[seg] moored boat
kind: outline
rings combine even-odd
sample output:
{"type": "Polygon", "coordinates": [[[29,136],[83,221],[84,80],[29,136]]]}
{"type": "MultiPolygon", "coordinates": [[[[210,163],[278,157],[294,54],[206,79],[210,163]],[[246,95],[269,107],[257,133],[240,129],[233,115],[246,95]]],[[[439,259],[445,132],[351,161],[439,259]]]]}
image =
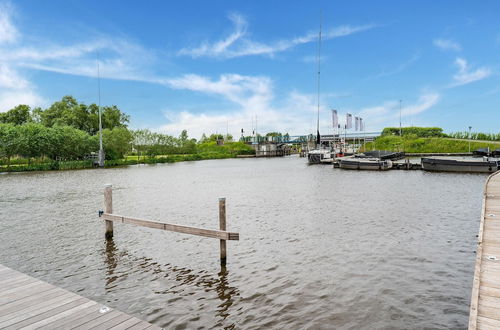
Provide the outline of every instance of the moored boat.
{"type": "Polygon", "coordinates": [[[335,152],[333,150],[327,149],[316,149],[312,150],[307,153],[308,163],[311,164],[332,164],[334,157],[335,152]]]}
{"type": "Polygon", "coordinates": [[[435,171],[458,172],[464,172],[491,173],[499,170],[500,161],[494,160],[490,160],[486,158],[482,160],[455,159],[433,158],[421,158],[421,164],[423,169],[427,171],[435,171]]]}
{"type": "Polygon", "coordinates": [[[486,157],[490,156],[490,149],[489,147],[487,148],[481,148],[473,151],[473,157],[486,157]]]}
{"type": "Polygon", "coordinates": [[[366,158],[354,157],[352,158],[348,158],[338,159],[339,167],[343,169],[366,170],[387,170],[392,168],[392,160],[383,160],[376,158],[366,158]]]}
{"type": "Polygon", "coordinates": [[[362,153],[357,155],[357,157],[373,158],[377,158],[383,160],[397,160],[405,158],[405,152],[396,152],[384,150],[375,150],[373,151],[366,151],[362,153]]]}

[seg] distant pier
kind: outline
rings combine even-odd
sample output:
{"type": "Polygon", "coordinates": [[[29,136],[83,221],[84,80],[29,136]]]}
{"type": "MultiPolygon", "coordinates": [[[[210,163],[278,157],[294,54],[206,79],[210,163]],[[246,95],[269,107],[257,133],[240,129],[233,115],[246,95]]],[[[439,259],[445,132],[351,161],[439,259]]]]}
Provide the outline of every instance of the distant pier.
{"type": "Polygon", "coordinates": [[[500,329],[500,171],[498,171],[487,178],[484,191],[483,204],[478,239],[477,252],[470,308],[469,329],[500,329]]]}
{"type": "Polygon", "coordinates": [[[79,329],[94,329],[139,330],[146,329],[151,330],[160,328],[149,323],[106,306],[14,270],[0,264],[0,329],[79,329]]]}

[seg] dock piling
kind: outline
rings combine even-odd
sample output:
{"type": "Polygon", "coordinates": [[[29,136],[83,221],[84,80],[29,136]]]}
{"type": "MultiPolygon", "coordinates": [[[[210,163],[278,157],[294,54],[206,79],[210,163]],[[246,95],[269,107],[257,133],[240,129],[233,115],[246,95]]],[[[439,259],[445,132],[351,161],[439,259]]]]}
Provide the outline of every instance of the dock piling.
{"type": "MultiPolygon", "coordinates": [[[[104,212],[108,214],[112,214],[113,213],[112,200],[112,186],[111,184],[107,184],[105,185],[104,194],[104,212]]],[[[109,220],[105,220],[105,238],[109,240],[113,238],[113,222],[109,220]]]]}
{"type": "MultiPolygon", "coordinates": [[[[218,228],[222,231],[226,231],[226,202],[225,198],[219,198],[219,220],[220,228],[218,228]]],[[[226,240],[221,239],[220,242],[220,257],[221,265],[224,266],[226,265],[226,240]]]]}

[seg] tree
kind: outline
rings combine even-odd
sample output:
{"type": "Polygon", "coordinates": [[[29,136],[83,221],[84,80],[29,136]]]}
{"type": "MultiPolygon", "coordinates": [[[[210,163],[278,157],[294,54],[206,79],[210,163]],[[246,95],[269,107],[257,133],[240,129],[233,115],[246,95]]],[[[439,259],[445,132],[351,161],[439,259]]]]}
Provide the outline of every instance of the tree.
{"type": "Polygon", "coordinates": [[[4,113],[0,113],[0,123],[10,123],[16,125],[21,125],[27,123],[32,122],[31,111],[30,107],[27,105],[19,105],[4,113]]]}
{"type": "Polygon", "coordinates": [[[7,158],[8,162],[8,166],[10,165],[10,161],[11,157],[17,154],[18,148],[18,144],[19,132],[13,124],[6,124],[0,123],[0,156],[7,158]]]}
{"type": "MultiPolygon", "coordinates": [[[[86,105],[83,103],[78,103],[74,97],[70,96],[64,96],[60,101],[54,102],[47,110],[37,109],[34,112],[34,117],[42,124],[48,127],[52,127],[56,125],[63,126],[70,126],[93,135],[97,134],[99,130],[99,107],[95,104],[86,105]]],[[[101,107],[102,113],[102,125],[103,129],[126,128],[129,121],[129,116],[120,111],[116,105],[101,107]]]]}
{"type": "Polygon", "coordinates": [[[69,126],[55,126],[51,128],[48,128],[50,136],[49,141],[50,145],[43,153],[53,160],[60,160],[58,159],[69,160],[83,159],[92,152],[98,149],[98,140],[96,136],[92,136],[85,132],[69,126]]]}
{"type": "Polygon", "coordinates": [[[17,153],[22,156],[28,158],[28,165],[30,162],[31,158],[38,157],[42,156],[47,149],[48,151],[50,144],[50,136],[49,129],[40,124],[32,123],[16,126],[18,132],[17,143],[17,153]]]}
{"type": "Polygon", "coordinates": [[[103,143],[105,151],[106,159],[118,159],[123,158],[125,154],[129,152],[131,149],[133,139],[133,135],[128,129],[124,128],[116,128],[112,129],[103,129],[103,143]]]}

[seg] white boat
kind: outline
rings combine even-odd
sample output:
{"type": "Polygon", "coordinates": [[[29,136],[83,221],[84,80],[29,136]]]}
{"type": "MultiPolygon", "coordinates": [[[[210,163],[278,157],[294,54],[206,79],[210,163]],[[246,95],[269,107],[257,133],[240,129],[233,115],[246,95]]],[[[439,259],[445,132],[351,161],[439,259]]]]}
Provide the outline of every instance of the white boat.
{"type": "Polygon", "coordinates": [[[326,147],[321,145],[320,135],[319,130],[319,123],[320,101],[320,75],[321,53],[321,39],[322,25],[320,21],[320,26],[318,42],[318,65],[317,88],[317,129],[316,144],[316,148],[307,152],[308,164],[332,164],[335,157],[335,150],[330,146],[326,147]]]}
{"type": "Polygon", "coordinates": [[[309,164],[332,164],[334,159],[335,159],[335,152],[331,149],[327,148],[329,149],[324,148],[326,149],[314,149],[307,153],[308,161],[309,164]]]}

